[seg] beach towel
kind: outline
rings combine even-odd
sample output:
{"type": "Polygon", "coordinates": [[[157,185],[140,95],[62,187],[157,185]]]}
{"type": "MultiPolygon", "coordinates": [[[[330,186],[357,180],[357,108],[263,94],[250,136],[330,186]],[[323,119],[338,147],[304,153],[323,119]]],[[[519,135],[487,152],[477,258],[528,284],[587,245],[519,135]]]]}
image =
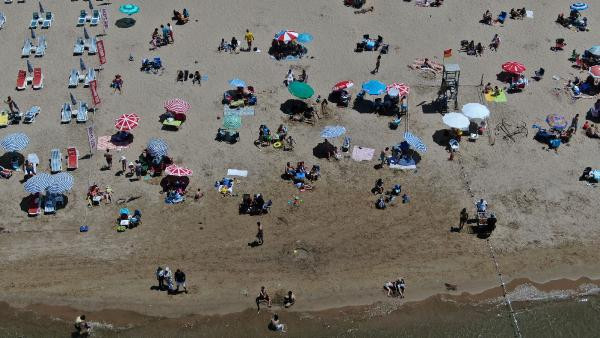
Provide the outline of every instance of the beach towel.
{"type": "Polygon", "coordinates": [[[254,107],[243,107],[236,109],[229,108],[228,106],[224,106],[224,116],[230,116],[228,115],[239,116],[253,116],[255,115],[255,111],[254,107]]]}
{"type": "Polygon", "coordinates": [[[357,146],[354,146],[353,149],[352,153],[351,158],[356,161],[368,161],[372,160],[373,157],[375,152],[375,149],[369,148],[365,148],[357,146]]]}
{"type": "MultiPolygon", "coordinates": [[[[283,58],[278,61],[296,61],[300,59],[300,57],[296,56],[289,55],[284,58],[283,58]]],[[[274,56],[270,56],[271,59],[276,60],[277,60],[274,56]]]]}
{"type": "Polygon", "coordinates": [[[105,149],[118,150],[126,149],[130,146],[118,146],[112,143],[111,140],[111,136],[100,136],[99,138],[98,136],[97,149],[100,150],[107,150],[105,149]]]}
{"type": "Polygon", "coordinates": [[[493,96],[492,93],[485,94],[485,97],[486,101],[491,102],[502,103],[506,103],[507,101],[506,93],[503,91],[497,96],[493,96]]]}
{"type": "Polygon", "coordinates": [[[534,15],[533,11],[529,10],[526,10],[526,17],[529,18],[533,18],[534,16],[534,15]]]}
{"type": "Polygon", "coordinates": [[[228,168],[227,175],[228,176],[236,176],[247,177],[248,173],[248,171],[247,170],[229,169],[228,168]]]}

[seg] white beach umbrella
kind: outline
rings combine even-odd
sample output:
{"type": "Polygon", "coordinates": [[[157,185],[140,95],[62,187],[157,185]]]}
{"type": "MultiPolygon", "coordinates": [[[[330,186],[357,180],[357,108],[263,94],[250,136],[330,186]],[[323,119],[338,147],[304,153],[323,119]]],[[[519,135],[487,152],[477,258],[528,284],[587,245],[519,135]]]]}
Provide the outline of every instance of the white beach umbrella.
{"type": "Polygon", "coordinates": [[[449,127],[452,128],[464,130],[468,128],[470,123],[469,119],[464,115],[460,113],[452,112],[444,115],[442,119],[443,123],[449,127]]]}
{"type": "Polygon", "coordinates": [[[465,104],[462,108],[462,112],[467,118],[472,119],[477,119],[481,120],[486,119],[490,116],[490,112],[488,108],[486,106],[479,103],[467,103],[469,104],[465,104]]]}

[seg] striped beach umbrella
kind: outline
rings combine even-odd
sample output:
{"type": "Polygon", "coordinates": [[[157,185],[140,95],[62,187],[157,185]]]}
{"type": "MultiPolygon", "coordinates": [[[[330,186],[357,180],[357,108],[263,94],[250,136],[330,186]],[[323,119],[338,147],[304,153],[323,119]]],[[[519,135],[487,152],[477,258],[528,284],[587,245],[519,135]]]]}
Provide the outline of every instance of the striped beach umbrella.
{"type": "Polygon", "coordinates": [[[147,146],[147,150],[149,154],[153,157],[162,157],[167,155],[168,151],[168,144],[163,139],[151,138],[148,143],[147,146]]]}
{"type": "Polygon", "coordinates": [[[581,2],[577,2],[570,5],[570,9],[572,10],[581,11],[588,9],[588,4],[586,3],[581,2]]]}
{"type": "Polygon", "coordinates": [[[165,169],[165,173],[170,176],[171,176],[185,177],[192,176],[193,172],[192,170],[187,168],[178,166],[178,165],[173,164],[168,166],[165,169]]]}
{"type": "Polygon", "coordinates": [[[526,69],[526,67],[521,63],[513,61],[510,61],[503,64],[502,67],[503,70],[509,73],[515,74],[519,74],[523,73],[526,69]]]}
{"type": "Polygon", "coordinates": [[[403,83],[394,83],[392,84],[387,86],[386,89],[388,92],[392,89],[397,89],[399,94],[397,95],[402,96],[406,96],[409,94],[410,90],[409,86],[403,83]]]}
{"type": "Polygon", "coordinates": [[[404,138],[407,143],[416,150],[421,153],[426,153],[427,151],[427,147],[420,138],[411,133],[407,131],[407,132],[404,133],[404,138]]]}
{"type": "Polygon", "coordinates": [[[168,111],[174,113],[186,113],[190,108],[191,107],[189,103],[179,98],[174,98],[164,102],[164,108],[168,111]]]}
{"type": "Polygon", "coordinates": [[[337,91],[353,87],[354,83],[353,82],[349,80],[344,80],[346,81],[341,81],[334,85],[332,89],[333,91],[337,91]]]}
{"type": "Polygon", "coordinates": [[[26,148],[29,142],[29,139],[27,135],[23,133],[14,133],[6,136],[0,141],[0,145],[8,152],[20,151],[26,148]]]}
{"type": "Polygon", "coordinates": [[[47,189],[49,193],[57,194],[61,194],[66,192],[72,189],[74,182],[74,178],[69,173],[63,172],[51,176],[51,182],[47,189]]]}
{"type": "Polygon", "coordinates": [[[24,190],[30,194],[39,193],[45,191],[48,186],[53,182],[51,175],[46,173],[40,173],[33,176],[28,179],[24,184],[24,190]]]}
{"type": "Polygon", "coordinates": [[[120,131],[129,131],[135,128],[139,125],[139,117],[137,114],[133,113],[126,113],[128,114],[123,114],[118,118],[115,121],[115,128],[120,131]]]}
{"type": "Polygon", "coordinates": [[[283,30],[275,34],[275,39],[279,41],[286,42],[292,41],[297,39],[299,35],[297,32],[287,30],[283,30]]]}
{"type": "Polygon", "coordinates": [[[345,134],[346,132],[346,128],[342,126],[338,125],[336,126],[327,126],[322,130],[320,134],[321,138],[336,138],[345,134]]]}

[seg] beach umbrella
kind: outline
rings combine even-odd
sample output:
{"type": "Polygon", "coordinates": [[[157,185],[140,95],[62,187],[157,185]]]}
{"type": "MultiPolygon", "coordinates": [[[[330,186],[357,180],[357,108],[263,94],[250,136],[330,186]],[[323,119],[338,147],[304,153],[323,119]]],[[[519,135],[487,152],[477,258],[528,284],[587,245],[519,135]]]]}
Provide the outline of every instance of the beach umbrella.
{"type": "Polygon", "coordinates": [[[241,117],[242,116],[230,114],[232,115],[226,115],[223,120],[223,128],[229,130],[236,130],[241,128],[242,121],[241,117]]]}
{"type": "Polygon", "coordinates": [[[170,176],[187,177],[192,176],[193,172],[191,169],[186,168],[178,166],[174,164],[170,165],[165,168],[165,173],[170,176]]]}
{"type": "Polygon", "coordinates": [[[479,119],[481,120],[489,118],[490,112],[489,110],[486,106],[479,103],[467,103],[469,104],[465,104],[462,108],[462,112],[464,115],[470,119],[479,119]]]}
{"type": "Polygon", "coordinates": [[[84,26],[83,31],[84,37],[85,39],[89,39],[89,37],[90,39],[89,34],[86,28],[84,26]]]}
{"type": "Polygon", "coordinates": [[[376,80],[370,80],[362,84],[362,89],[366,92],[371,95],[379,95],[385,92],[386,88],[386,86],[383,82],[376,80]]]}
{"type": "Polygon", "coordinates": [[[387,94],[391,97],[398,97],[400,95],[400,91],[396,88],[391,88],[387,90],[387,94]]]}
{"type": "Polygon", "coordinates": [[[409,86],[403,83],[394,83],[392,84],[387,86],[386,89],[388,92],[388,94],[391,89],[397,89],[399,93],[398,95],[402,96],[406,96],[408,95],[410,90],[409,86]]]}
{"type": "Polygon", "coordinates": [[[137,5],[131,4],[124,4],[119,7],[119,11],[127,15],[131,15],[135,14],[139,12],[139,8],[137,5]]]}
{"type": "Polygon", "coordinates": [[[407,132],[404,133],[404,138],[406,142],[416,150],[421,153],[426,153],[427,151],[427,147],[420,138],[407,131],[407,132]]]}
{"type": "Polygon", "coordinates": [[[36,34],[34,29],[30,28],[31,35],[31,39],[36,39],[36,34]]]}
{"type": "Polygon", "coordinates": [[[591,75],[595,78],[600,78],[600,65],[596,65],[591,67],[590,67],[588,71],[589,71],[590,75],[591,75]]]}
{"type": "Polygon", "coordinates": [[[503,64],[502,67],[503,70],[509,73],[515,74],[519,74],[523,73],[526,69],[526,67],[522,64],[518,62],[512,61],[503,64]]]}
{"type": "Polygon", "coordinates": [[[147,146],[147,150],[149,154],[153,157],[162,157],[167,155],[168,151],[168,144],[163,139],[151,138],[148,143],[147,146]]]}
{"type": "Polygon", "coordinates": [[[26,62],[27,68],[29,73],[33,73],[33,67],[30,61],[28,59],[26,62]]]}
{"type": "Polygon", "coordinates": [[[45,12],[43,7],[41,3],[42,2],[38,2],[39,7],[39,11],[40,13],[44,13],[45,12]]]}
{"type": "Polygon", "coordinates": [[[85,71],[87,68],[82,58],[80,58],[80,69],[83,71],[85,71]]]}
{"type": "Polygon", "coordinates": [[[137,114],[133,113],[126,113],[128,114],[123,114],[118,118],[115,121],[115,128],[119,130],[120,131],[129,131],[135,128],[139,125],[139,117],[137,114]]]}
{"type": "Polygon", "coordinates": [[[297,32],[284,30],[285,31],[281,31],[276,34],[275,35],[275,39],[279,41],[286,42],[292,41],[297,39],[299,35],[297,32]]]}
{"type": "Polygon", "coordinates": [[[187,113],[190,108],[191,107],[189,103],[179,98],[174,98],[164,102],[164,108],[168,111],[174,113],[187,113]]]}
{"type": "Polygon", "coordinates": [[[74,178],[69,173],[63,172],[51,176],[51,181],[50,185],[46,188],[49,193],[56,194],[61,194],[66,192],[72,189],[74,182],[74,178]]]}
{"type": "Polygon", "coordinates": [[[339,82],[338,83],[334,85],[332,89],[333,91],[337,91],[353,87],[354,83],[350,80],[347,80],[339,82]]]}
{"type": "Polygon", "coordinates": [[[308,43],[312,42],[313,38],[313,37],[311,34],[307,33],[302,33],[298,35],[297,41],[301,43],[308,43]]]}
{"type": "Polygon", "coordinates": [[[320,136],[323,138],[336,138],[345,134],[346,132],[346,128],[342,126],[338,125],[334,126],[327,126],[321,131],[320,136]]]}
{"type": "Polygon", "coordinates": [[[73,105],[77,105],[77,101],[72,93],[69,93],[72,106],[73,105]]]}
{"type": "Polygon", "coordinates": [[[295,82],[291,82],[288,86],[288,89],[291,94],[301,99],[307,99],[311,97],[314,93],[314,90],[311,86],[304,82],[294,81],[295,82]]]}
{"type": "Polygon", "coordinates": [[[595,45],[588,49],[587,52],[595,56],[600,56],[600,45],[595,45]]]}
{"type": "Polygon", "coordinates": [[[23,133],[13,133],[6,136],[0,141],[0,145],[8,152],[20,151],[26,148],[29,142],[29,139],[27,135],[23,133]]]}
{"type": "Polygon", "coordinates": [[[464,115],[460,113],[452,112],[444,115],[442,119],[443,123],[447,125],[448,127],[463,130],[468,128],[470,123],[469,119],[464,115]]]}
{"type": "Polygon", "coordinates": [[[243,87],[247,86],[246,85],[245,81],[242,80],[238,78],[235,78],[229,81],[229,85],[234,88],[243,87]]]}
{"type": "Polygon", "coordinates": [[[570,9],[572,10],[581,11],[588,9],[588,5],[586,3],[578,2],[570,5],[570,9]]]}
{"type": "Polygon", "coordinates": [[[40,173],[33,176],[28,179],[24,184],[24,190],[30,194],[39,193],[45,191],[48,186],[53,182],[52,175],[45,173],[40,173]]]}
{"type": "Polygon", "coordinates": [[[546,119],[546,121],[550,127],[554,129],[561,130],[567,127],[568,123],[565,117],[566,116],[555,114],[549,114],[546,119]]]}

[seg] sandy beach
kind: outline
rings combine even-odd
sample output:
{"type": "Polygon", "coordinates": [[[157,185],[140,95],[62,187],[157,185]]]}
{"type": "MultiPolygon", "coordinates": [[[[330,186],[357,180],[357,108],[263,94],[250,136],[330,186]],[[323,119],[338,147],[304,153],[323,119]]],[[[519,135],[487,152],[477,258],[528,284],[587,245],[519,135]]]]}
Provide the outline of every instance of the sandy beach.
{"type": "MultiPolygon", "coordinates": [[[[85,1],[48,1],[42,5],[56,16],[50,29],[35,32],[47,36],[48,46],[45,57],[28,59],[44,73],[44,89],[15,91],[16,72],[27,67],[19,51],[30,32],[27,27],[38,2],[0,4],[7,20],[0,33],[3,79],[0,84],[3,100],[10,95],[23,111],[36,104],[42,111],[33,124],[10,125],[0,130],[0,138],[14,132],[25,132],[31,140],[22,154],[35,153],[40,157],[39,171],[47,171],[50,149],[76,146],[83,157],[88,151],[86,128],[93,124],[97,137],[115,134],[114,121],[121,113],[135,112],[142,118],[129,147],[112,155],[136,159],[151,138],[164,138],[174,161],[193,170],[187,201],[176,205],[165,205],[159,177],[133,182],[111,170],[100,170],[105,163],[101,151],[79,161],[79,168],[71,172],[76,181],[65,208],[52,215],[27,216],[21,171],[1,182],[0,255],[6,278],[0,279],[0,300],[17,307],[39,304],[71,307],[84,311],[119,309],[150,316],[223,315],[255,308],[254,299],[263,284],[278,301],[290,289],[298,299],[291,311],[315,311],[352,306],[422,300],[440,293],[477,293],[499,286],[498,274],[490,252],[492,246],[504,282],[525,277],[539,283],[557,279],[600,278],[598,216],[596,211],[599,190],[578,180],[584,167],[600,167],[599,142],[579,132],[556,152],[534,139],[533,124],[545,125],[546,114],[561,113],[569,120],[578,113],[583,117],[597,98],[573,100],[559,88],[573,76],[586,77],[568,61],[573,48],[580,52],[600,42],[595,28],[600,20],[600,12],[592,6],[584,13],[592,27],[590,32],[576,32],[555,24],[556,14],[569,11],[569,2],[448,0],[440,8],[422,8],[409,1],[373,0],[374,13],[356,14],[341,1],[168,1],[144,0],[131,28],[118,28],[114,22],[127,16],[118,12],[119,2],[93,1],[96,8],[108,10],[110,25],[103,39],[108,61],[98,73],[98,88],[101,102],[86,124],[60,124],[60,107],[72,95],[91,104],[89,88],[67,89],[69,70],[79,67],[79,57],[72,55],[74,41],[84,30],[75,24],[80,11],[89,7],[85,1]],[[290,67],[297,74],[304,68],[316,95],[327,97],[336,82],[354,80],[353,98],[364,81],[403,82],[410,86],[409,113],[397,131],[388,127],[391,117],[360,113],[350,108],[335,108],[313,125],[290,121],[279,106],[293,97],[282,82],[290,67]],[[453,162],[435,135],[446,129],[439,113],[428,111],[428,104],[437,97],[441,77],[430,78],[406,67],[419,57],[461,65],[461,85],[458,97],[459,107],[470,102],[482,102],[490,108],[489,133],[473,143],[464,140],[453,162]],[[258,100],[254,116],[243,117],[239,143],[231,145],[214,140],[223,122],[222,96],[232,78],[240,78],[256,88],[258,100]],[[495,79],[505,61],[523,62],[528,78],[541,66],[547,73],[541,81],[532,81],[522,93],[510,94],[505,104],[482,101],[480,82],[503,86],[495,79]],[[329,125],[344,125],[353,145],[376,149],[373,161],[355,162],[347,154],[340,160],[318,159],[312,155],[322,129],[329,125]],[[429,146],[415,171],[375,169],[379,152],[402,141],[407,119],[411,130],[429,146]],[[297,61],[275,61],[266,54],[274,34],[283,29],[310,33],[315,39],[306,45],[309,54],[297,61]],[[472,214],[478,198],[485,198],[498,218],[497,229],[485,240],[468,231],[450,232],[457,225],[462,207],[472,214]],[[322,176],[311,191],[302,192],[281,177],[287,162],[320,163],[322,176]],[[275,129],[283,122],[297,143],[292,153],[254,145],[260,124],[275,129]],[[186,272],[189,294],[170,295],[154,290],[156,267],[165,265],[186,272]],[[158,120],[165,100],[181,97],[192,105],[185,122],[179,131],[163,131],[158,120]],[[378,211],[371,189],[378,178],[383,178],[387,188],[399,183],[412,200],[378,211]],[[261,193],[273,202],[270,213],[260,216],[238,215],[238,207],[244,194],[261,193]],[[478,23],[487,8],[494,14],[524,5],[535,17],[508,21],[500,27],[478,23]],[[246,29],[253,31],[259,52],[217,53],[220,38],[242,40],[246,29]],[[353,52],[363,35],[382,36],[390,51],[382,57],[379,73],[372,76],[378,52],[353,52]],[[495,33],[503,38],[499,50],[477,57],[458,52],[461,40],[474,40],[487,46],[495,33]],[[212,187],[230,168],[248,170],[248,176],[236,179],[235,196],[224,197],[212,187]],[[114,228],[121,207],[143,211],[143,225],[121,234],[114,228]],[[88,208],[85,194],[92,183],[113,188],[113,203],[88,208]],[[174,43],[151,51],[149,43],[153,29],[169,22],[174,26],[174,43]],[[380,286],[402,275],[408,285],[405,300],[387,298],[380,286]],[[157,75],[140,72],[141,59],[161,56],[165,69],[157,75]],[[198,71],[206,77],[201,86],[176,81],[177,70],[198,71]],[[527,132],[508,138],[494,128],[499,125],[524,126],[527,132]],[[246,244],[254,240],[257,220],[264,224],[265,244],[253,249],[246,244]],[[190,11],[190,22],[177,26],[171,19],[173,9],[190,11]],[[116,73],[125,80],[121,96],[108,86],[116,73]],[[556,38],[564,38],[568,46],[561,52],[550,51],[556,38]],[[192,197],[198,187],[206,194],[197,202],[192,197]],[[452,48],[454,56],[443,61],[443,51],[452,48]],[[288,205],[295,196],[302,200],[299,206],[288,205]],[[445,283],[457,285],[457,291],[447,291],[445,283]],[[79,233],[80,225],[89,225],[89,232],[79,233]],[[132,201],[117,205],[119,198],[132,201]]],[[[87,66],[99,68],[98,55],[83,55],[87,66]]],[[[103,34],[102,26],[87,26],[90,35],[103,34]]],[[[277,303],[271,311],[286,312],[277,303]]],[[[343,138],[332,140],[339,147],[343,138]]]]}

